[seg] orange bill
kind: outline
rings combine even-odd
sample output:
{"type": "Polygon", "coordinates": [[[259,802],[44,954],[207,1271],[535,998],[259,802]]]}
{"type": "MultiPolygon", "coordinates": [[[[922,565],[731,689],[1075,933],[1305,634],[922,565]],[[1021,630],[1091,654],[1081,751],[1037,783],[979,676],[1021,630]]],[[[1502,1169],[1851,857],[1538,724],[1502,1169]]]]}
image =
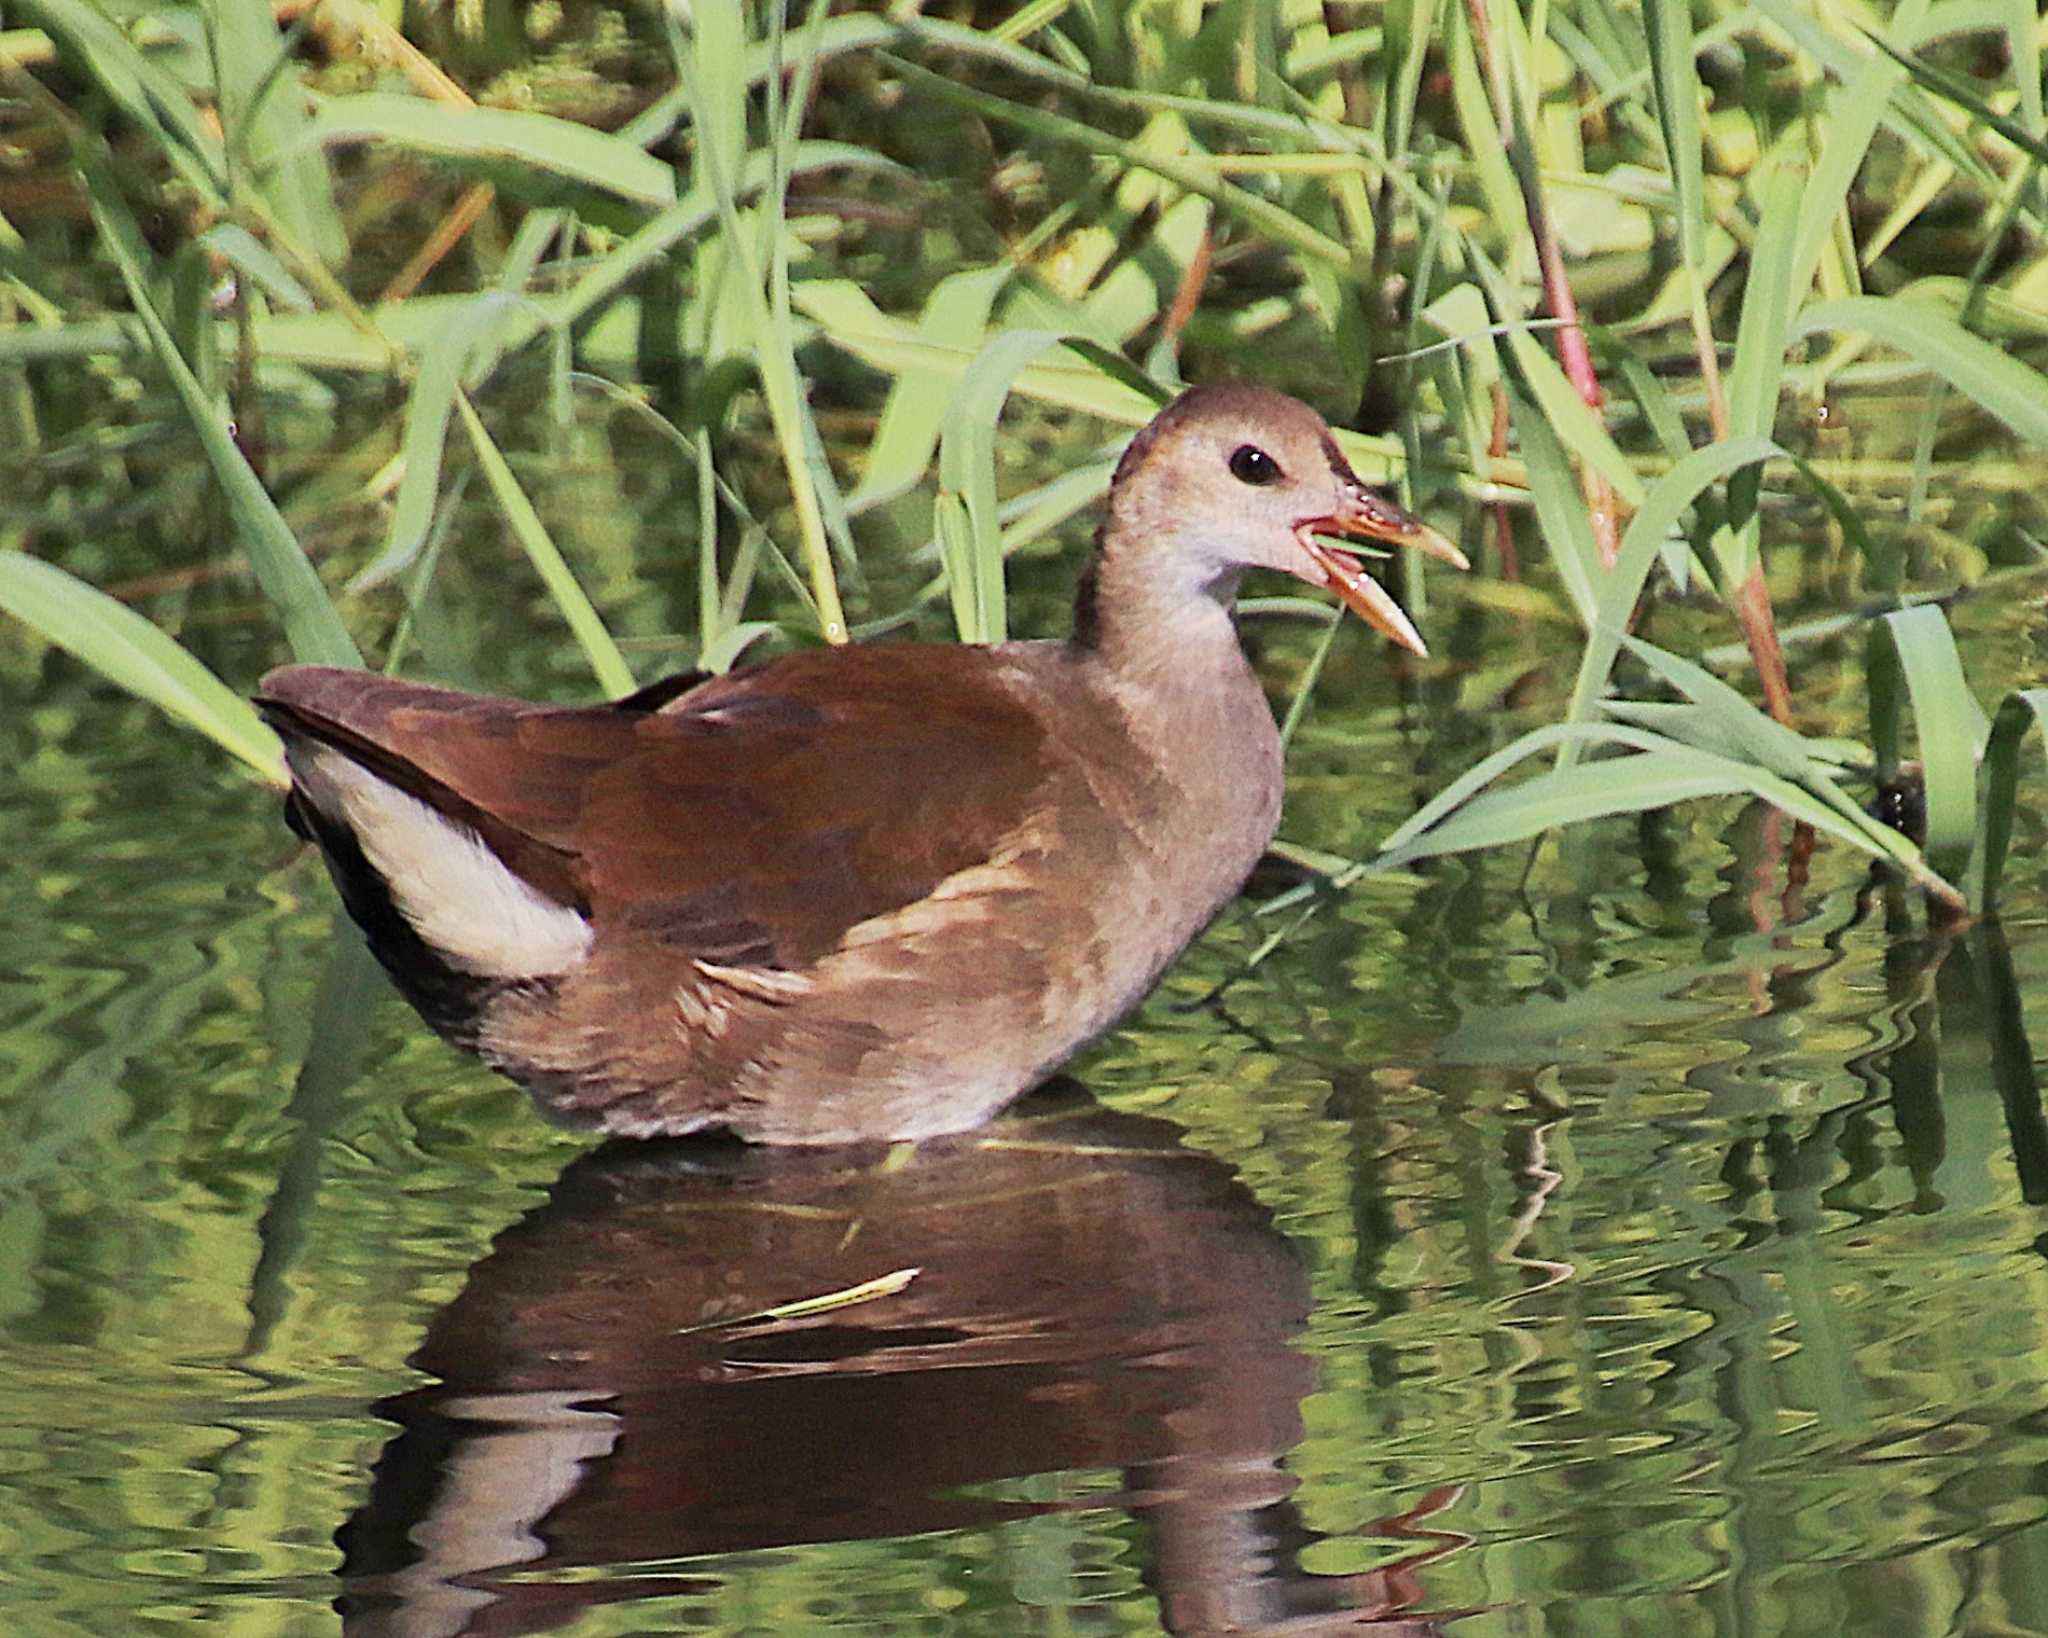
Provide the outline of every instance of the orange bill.
{"type": "MultiPolygon", "coordinates": [[[[1467,559],[1448,538],[1356,480],[1346,485],[1340,505],[1331,516],[1308,520],[1297,528],[1297,538],[1326,587],[1370,625],[1416,655],[1427,655],[1426,646],[1403,610],[1367,571],[1357,555],[1315,537],[1322,532],[1415,548],[1463,570],[1469,567],[1467,559]]],[[[1316,575],[1303,575],[1314,583],[1316,575]]]]}

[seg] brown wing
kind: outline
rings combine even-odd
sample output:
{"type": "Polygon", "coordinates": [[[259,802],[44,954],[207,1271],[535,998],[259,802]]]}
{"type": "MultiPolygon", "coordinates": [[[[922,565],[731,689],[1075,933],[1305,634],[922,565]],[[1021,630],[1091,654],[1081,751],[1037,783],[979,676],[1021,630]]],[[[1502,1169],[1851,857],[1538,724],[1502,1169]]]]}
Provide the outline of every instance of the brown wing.
{"type": "Polygon", "coordinates": [[[335,747],[413,796],[475,829],[509,867],[549,898],[590,911],[598,925],[656,940],[681,956],[783,968],[803,966],[835,947],[848,927],[924,897],[945,877],[990,859],[1003,837],[1050,804],[1060,764],[1011,662],[994,650],[937,645],[879,645],[799,654],[670,695],[659,685],[616,705],[561,709],[392,681],[356,671],[291,666],[266,678],[258,701],[280,730],[335,747]]]}

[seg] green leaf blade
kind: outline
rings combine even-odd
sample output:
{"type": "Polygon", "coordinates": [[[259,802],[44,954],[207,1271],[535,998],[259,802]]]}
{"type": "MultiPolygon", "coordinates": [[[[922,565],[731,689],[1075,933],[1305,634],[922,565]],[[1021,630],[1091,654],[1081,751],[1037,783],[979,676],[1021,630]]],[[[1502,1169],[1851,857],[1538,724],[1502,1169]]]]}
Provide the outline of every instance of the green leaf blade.
{"type": "Polygon", "coordinates": [[[281,743],[247,700],[226,686],[194,656],[136,611],[61,569],[17,551],[0,551],[0,610],[20,620],[122,688],[211,739],[269,783],[282,787],[285,781],[281,743]]]}
{"type": "Polygon", "coordinates": [[[1975,901],[1985,912],[1995,910],[2010,846],[2016,810],[2021,754],[2028,728],[2040,727],[2044,740],[2048,742],[2048,687],[2015,691],[2003,700],[1991,726],[1984,762],[1983,822],[1977,854],[1977,890],[1975,901]]]}

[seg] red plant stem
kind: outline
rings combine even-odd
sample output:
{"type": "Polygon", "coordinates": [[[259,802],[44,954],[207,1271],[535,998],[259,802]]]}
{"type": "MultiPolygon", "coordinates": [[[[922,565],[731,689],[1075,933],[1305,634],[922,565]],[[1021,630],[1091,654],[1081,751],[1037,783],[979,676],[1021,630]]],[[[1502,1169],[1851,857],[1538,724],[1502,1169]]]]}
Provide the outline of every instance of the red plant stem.
{"type": "Polygon", "coordinates": [[[1744,581],[1734,590],[1732,608],[1756,668],[1766,708],[1775,721],[1789,725],[1792,719],[1792,704],[1785,664],[1775,624],[1772,605],[1759,553],[1744,581]]]}
{"type": "Polygon", "coordinates": [[[1206,225],[1162,323],[1162,337],[1170,348],[1177,350],[1181,332],[1196,312],[1205,289],[1213,263],[1213,225],[1206,225]]]}
{"type": "MultiPolygon", "coordinates": [[[[1524,201],[1525,218],[1537,249],[1546,311],[1558,321],[1555,346],[1566,377],[1589,408],[1600,413],[1605,403],[1566,272],[1563,253],[1547,211],[1538,167],[1528,137],[1528,125],[1514,104],[1508,77],[1497,60],[1485,0],[1467,0],[1474,42],[1508,158],[1524,201]]],[[[1616,498],[1606,480],[1588,468],[1581,467],[1581,483],[1603,565],[1611,569],[1618,558],[1620,527],[1616,498]]]]}

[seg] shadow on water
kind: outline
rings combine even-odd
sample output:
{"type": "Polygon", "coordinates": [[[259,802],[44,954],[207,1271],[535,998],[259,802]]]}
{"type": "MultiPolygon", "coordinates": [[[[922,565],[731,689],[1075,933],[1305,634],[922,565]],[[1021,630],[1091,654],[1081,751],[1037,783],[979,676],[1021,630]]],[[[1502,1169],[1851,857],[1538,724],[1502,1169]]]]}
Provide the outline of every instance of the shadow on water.
{"type": "MultiPolygon", "coordinates": [[[[2012,950],[1998,922],[1930,934],[1915,902],[1874,877],[1809,891],[1796,834],[1754,810],[1735,819],[1710,897],[1682,875],[1662,820],[1643,823],[1637,941],[1615,938],[1597,898],[1525,897],[1513,929],[1477,872],[1444,875],[1399,926],[1399,960],[1445,975],[1440,1010],[1344,1039],[1344,1019],[1290,1034],[1271,987],[1228,996],[1219,1021],[1324,1090],[1304,1154],[1344,1142],[1341,1250],[1310,1251],[1342,1297],[1303,1352],[1313,1300],[1303,1258],[1244,1179],[1167,1122],[1051,1095],[988,1131],[910,1148],[784,1154],[702,1144],[614,1145],[578,1159],[472,1269],[413,1359],[434,1385],[376,1405],[394,1427],[363,1502],[339,1533],[345,1629],[410,1637],[561,1630],[599,1606],[666,1598],[731,1611],[754,1571],[726,1555],[809,1547],[805,1565],[858,1580],[817,1549],[1100,1514],[1169,1630],[1438,1632],[1476,1605],[1541,1629],[1636,1630],[1656,1586],[1693,1586],[1705,1630],[1841,1630],[1969,1558],[2024,1589],[2048,1585],[2031,1343],[2008,1339],[1991,1378],[1983,1338],[2002,1315],[2024,1323],[2047,1238],[2024,1206],[2048,1205],[2048,1128],[2012,950]],[[1541,958],[1541,971],[1482,990],[1457,961],[1492,936],[1541,958]],[[1303,1467],[1359,1524],[1333,1540],[1308,1527],[1291,1469],[1303,1467]],[[1325,1390],[1315,1439],[1304,1446],[1303,1400],[1325,1390]],[[1952,1386],[1951,1365],[1995,1384],[1973,1398],[1952,1386]],[[1872,1511],[1852,1529],[1835,1511],[1843,1494],[1872,1511]]],[[[352,949],[328,973],[249,1282],[247,1363],[270,1357],[318,1208],[321,1153],[347,1128],[367,967],[352,949]]],[[[1320,1229],[1270,1171],[1258,1186],[1308,1244],[1320,1229]]],[[[2026,1631],[2038,1596],[2006,1595],[2026,1631]]]]}
{"type": "MultiPolygon", "coordinates": [[[[570,1164],[540,1207],[504,1231],[431,1326],[413,1362],[436,1382],[376,1407],[395,1425],[366,1501],[340,1532],[345,1630],[410,1637],[557,1630],[600,1604],[717,1596],[731,1553],[981,1530],[1073,1509],[1119,1510],[1139,1527],[1137,1555],[1163,1625],[1175,1632],[1441,1631],[1470,1608],[1446,1606],[1438,1580],[1476,1541],[1462,1529],[1557,1500],[1473,1449],[1467,1488],[1381,1483],[1387,1511],[1358,1533],[1380,1544],[1372,1570],[1320,1575],[1288,1467],[1317,1369],[1297,1345],[1313,1304],[1301,1256],[1230,1165],[1190,1148],[1169,1122],[1099,1109],[1069,1087],[983,1133],[891,1149],[786,1153],[700,1143],[607,1146],[570,1164]]],[[[2048,1130],[2011,952],[1995,921],[1949,935],[1915,932],[1909,904],[1878,882],[1806,903],[1793,887],[1763,898],[1743,860],[1776,859],[1782,836],[1747,835],[1708,918],[1714,931],[1686,985],[1609,975],[1602,1011],[1683,1019],[1691,987],[1757,995],[1718,1059],[1684,1076],[1705,1102],[1683,1128],[1716,1132],[1721,1205],[1693,1200],[1699,1252],[1642,1277],[1707,1325],[1666,1339],[1667,1391],[1705,1394],[1726,1416],[1709,1461],[1731,1498],[1732,1555],[1703,1596],[1729,1630],[1748,1630],[1787,1571],[1804,1491],[1785,1481],[1776,1407],[1803,1382],[1829,1435],[1823,1461],[1863,1465],[1895,1435],[1903,1412],[1867,1386],[1888,1340],[1866,1361],[1851,1340],[1823,1247],[1825,1220],[1863,1214],[1863,1182],[1895,1167],[1908,1214],[1937,1213],[2004,1149],[2026,1202],[2048,1202],[2048,1130]],[[1790,1121],[1760,1100],[1811,993],[1873,921],[1887,930],[1877,1044],[1845,1066],[1864,1093],[1790,1121]],[[1997,1099],[1944,1096],[1944,1081],[1997,1088],[1997,1099]],[[1790,1321],[1802,1350],[1781,1363],[1774,1339],[1790,1321]]],[[[1581,1289],[1586,1251],[1537,1255],[1547,1197],[1560,1178],[1543,1157],[1557,1111],[1532,1090],[1531,1116],[1497,1127],[1513,1199],[1488,1186],[1493,1298],[1581,1289]]],[[[1440,1042],[1444,1061],[1537,1064],[1599,987],[1578,979],[1499,1014],[1470,1011],[1440,1042]]],[[[1399,1243],[1391,1181],[1353,1155],[1360,1257],[1399,1243]]],[[[1611,1541],[1584,1563],[1556,1560],[1552,1586],[1516,1577],[1512,1604],[1567,1605],[1611,1579],[1611,1541]]],[[[1369,1094],[1333,1076],[1331,1090],[1363,1138],[1375,1124],[1369,1094]]]]}
{"type": "Polygon", "coordinates": [[[1399,1544],[1380,1569],[1344,1577],[1306,1574],[1298,1556],[1316,1538],[1297,1517],[1282,1460],[1302,1436],[1300,1402],[1313,1386],[1313,1364],[1292,1345],[1311,1304],[1301,1260],[1229,1166],[1181,1146],[1179,1129],[1161,1120],[1034,1101],[1034,1111],[981,1134],[890,1151],[783,1153],[690,1143],[606,1147],[570,1165],[541,1207],[503,1233],[432,1326],[414,1361],[439,1383],[379,1407],[400,1429],[379,1462],[368,1502],[342,1530],[347,1631],[418,1635],[539,1631],[566,1624],[591,1605],[688,1591],[688,1575],[588,1573],[708,1554],[989,1526],[1054,1507],[1120,1506],[1146,1526],[1146,1575],[1169,1630],[1440,1630],[1419,1603],[1418,1567],[1464,1543],[1426,1523],[1449,1495],[1422,1496],[1373,1531],[1399,1544]],[[1024,1500],[1012,1480],[1075,1469],[1120,1472],[1122,1487],[1075,1503],[1024,1500]],[[877,1282],[880,1292],[822,1312],[765,1313],[877,1282]]]}

